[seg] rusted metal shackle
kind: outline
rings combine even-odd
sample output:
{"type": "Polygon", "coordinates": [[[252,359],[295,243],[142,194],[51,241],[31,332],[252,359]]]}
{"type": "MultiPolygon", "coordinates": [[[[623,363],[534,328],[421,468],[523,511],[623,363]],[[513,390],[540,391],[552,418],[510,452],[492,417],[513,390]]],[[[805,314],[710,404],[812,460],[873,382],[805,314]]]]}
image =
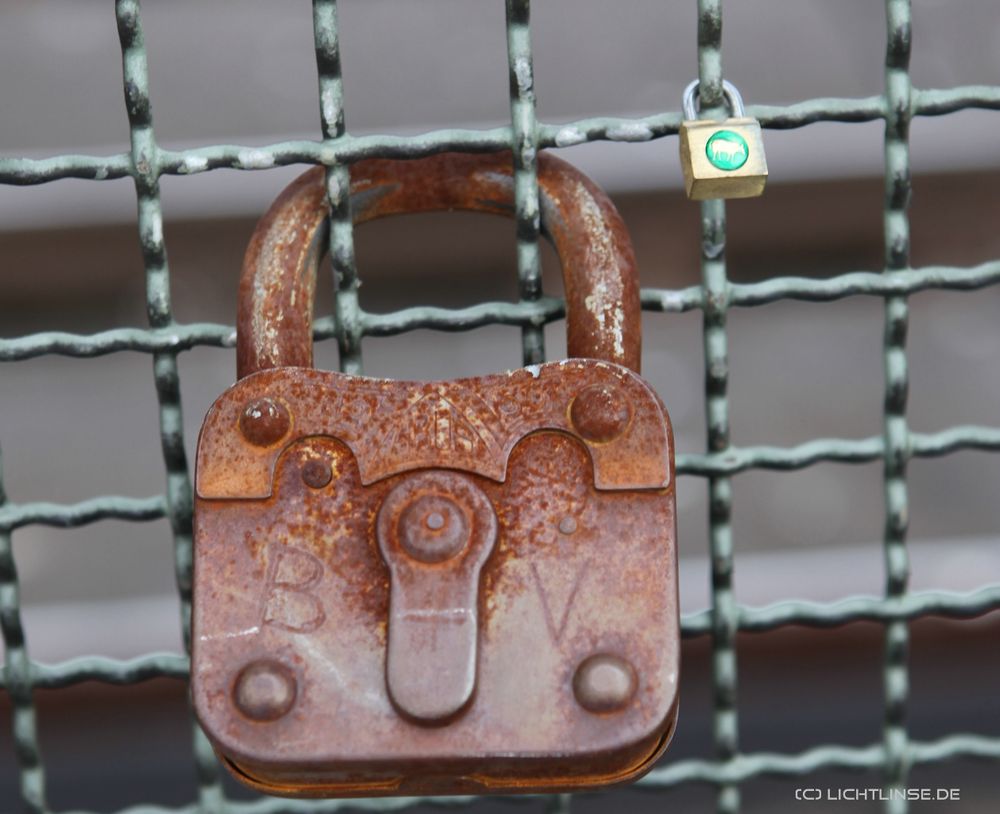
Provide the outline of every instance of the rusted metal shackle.
{"type": "MultiPolygon", "coordinates": [[[[558,253],[565,282],[569,360],[450,381],[391,381],[311,368],[315,277],[331,226],[325,170],[312,168],[287,187],[257,226],[244,261],[239,298],[238,380],[209,409],[199,437],[195,478],[191,685],[196,714],[213,746],[237,779],[268,794],[308,797],[560,792],[628,782],[648,771],[671,739],[677,714],[679,654],[673,437],[664,403],[639,375],[640,303],[633,252],[623,222],[605,194],[567,163],[542,153],[538,162],[540,225],[558,253]]],[[[512,216],[516,209],[511,154],[443,154],[415,160],[368,159],[351,166],[350,207],[357,223],[396,213],[467,210],[512,216]]]]}
{"type": "MultiPolygon", "coordinates": [[[[601,359],[639,371],[641,342],[639,289],[633,250],[624,223],[608,196],[576,168],[552,155],[540,153],[538,163],[541,228],[554,245],[562,267],[566,302],[568,356],[601,359]]],[[[244,258],[240,287],[237,329],[237,378],[271,367],[312,367],[312,324],[316,272],[327,243],[329,210],[322,166],[303,173],[284,190],[257,225],[244,258]]],[[[515,209],[511,153],[489,154],[444,153],[414,160],[366,159],[351,165],[351,209],[355,225],[394,214],[462,210],[513,216],[515,209]]]]}

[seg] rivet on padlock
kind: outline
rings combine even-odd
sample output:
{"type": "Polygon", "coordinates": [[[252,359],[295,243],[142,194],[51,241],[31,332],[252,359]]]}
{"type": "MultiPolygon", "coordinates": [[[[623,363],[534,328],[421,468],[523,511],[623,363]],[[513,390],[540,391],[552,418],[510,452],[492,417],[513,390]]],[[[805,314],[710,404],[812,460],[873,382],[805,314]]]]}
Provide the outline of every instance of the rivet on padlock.
{"type": "MultiPolygon", "coordinates": [[[[238,779],[266,793],[293,796],[346,796],[561,791],[626,782],[649,770],[671,737],[676,719],[679,658],[673,439],[664,406],[639,375],[639,292],[630,240],[608,197],[567,163],[543,153],[538,158],[541,220],[562,262],[570,359],[512,372],[444,382],[389,381],[311,369],[314,280],[328,226],[324,170],[315,167],[288,187],[257,226],[244,262],[237,327],[237,381],[210,409],[199,437],[195,483],[192,693],[197,716],[221,758],[238,779]]],[[[457,209],[513,214],[512,157],[505,155],[442,154],[410,161],[366,160],[351,166],[352,210],[356,223],[396,213],[457,209]]]]}
{"type": "Polygon", "coordinates": [[[733,115],[721,121],[698,119],[697,103],[699,83],[696,79],[686,87],[683,96],[683,120],[679,133],[681,163],[688,197],[695,200],[756,197],[763,193],[768,174],[760,124],[756,119],[745,116],[743,101],[739,91],[729,81],[722,81],[723,95],[733,115]]]}

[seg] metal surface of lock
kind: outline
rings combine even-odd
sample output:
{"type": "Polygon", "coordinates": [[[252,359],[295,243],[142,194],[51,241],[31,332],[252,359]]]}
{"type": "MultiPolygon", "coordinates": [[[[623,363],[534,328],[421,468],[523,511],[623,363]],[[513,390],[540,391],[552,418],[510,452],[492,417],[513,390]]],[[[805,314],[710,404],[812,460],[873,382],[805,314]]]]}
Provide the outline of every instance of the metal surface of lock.
{"type": "Polygon", "coordinates": [[[723,81],[723,94],[733,115],[722,121],[698,119],[696,100],[699,83],[696,79],[686,87],[683,97],[683,120],[679,133],[681,163],[688,197],[695,200],[756,197],[763,193],[768,174],[760,124],[756,119],[745,116],[743,101],[737,89],[729,82],[723,81]]]}
{"type": "MultiPolygon", "coordinates": [[[[267,793],[295,797],[567,790],[632,780],[649,769],[669,741],[676,719],[679,660],[673,442],[669,421],[659,398],[638,375],[640,310],[632,250],[622,222],[605,194],[568,164],[543,153],[538,162],[542,225],[558,251],[564,272],[569,352],[574,358],[497,375],[445,382],[403,382],[312,369],[312,312],[315,275],[328,227],[323,169],[310,170],[288,187],[257,226],[244,262],[238,322],[238,381],[210,408],[199,437],[196,471],[192,691],[196,714],[219,755],[238,779],[267,793]]],[[[395,213],[454,209],[513,214],[511,155],[443,154],[411,161],[365,160],[351,166],[352,210],[356,223],[395,213]]]]}

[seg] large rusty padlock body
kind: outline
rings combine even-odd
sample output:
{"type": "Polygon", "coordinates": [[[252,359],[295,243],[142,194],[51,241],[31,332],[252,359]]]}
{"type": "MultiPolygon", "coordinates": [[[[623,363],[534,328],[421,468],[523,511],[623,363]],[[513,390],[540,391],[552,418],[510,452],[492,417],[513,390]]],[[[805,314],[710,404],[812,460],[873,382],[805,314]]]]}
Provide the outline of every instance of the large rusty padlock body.
{"type": "MultiPolygon", "coordinates": [[[[215,401],[202,428],[197,455],[192,689],[197,715],[217,750],[238,778],[270,794],[328,796],[560,790],[627,781],[648,770],[670,740],[676,715],[679,660],[672,435],[666,412],[652,388],[623,364],[576,357],[503,374],[446,382],[386,381],[292,366],[258,366],[215,401]]],[[[270,347],[255,334],[255,345],[241,344],[241,374],[248,373],[246,358],[296,352],[270,347]]]]}

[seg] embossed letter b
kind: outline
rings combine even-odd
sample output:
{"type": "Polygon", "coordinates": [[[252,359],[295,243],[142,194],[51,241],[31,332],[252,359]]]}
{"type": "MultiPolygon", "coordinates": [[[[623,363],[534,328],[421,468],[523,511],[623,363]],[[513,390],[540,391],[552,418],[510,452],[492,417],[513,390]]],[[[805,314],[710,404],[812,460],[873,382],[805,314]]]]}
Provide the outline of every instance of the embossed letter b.
{"type": "Polygon", "coordinates": [[[325,611],[319,598],[309,591],[320,582],[324,572],[323,563],[310,552],[290,546],[276,545],[271,548],[271,562],[266,588],[263,622],[297,633],[309,633],[319,628],[325,622],[325,611]]]}

